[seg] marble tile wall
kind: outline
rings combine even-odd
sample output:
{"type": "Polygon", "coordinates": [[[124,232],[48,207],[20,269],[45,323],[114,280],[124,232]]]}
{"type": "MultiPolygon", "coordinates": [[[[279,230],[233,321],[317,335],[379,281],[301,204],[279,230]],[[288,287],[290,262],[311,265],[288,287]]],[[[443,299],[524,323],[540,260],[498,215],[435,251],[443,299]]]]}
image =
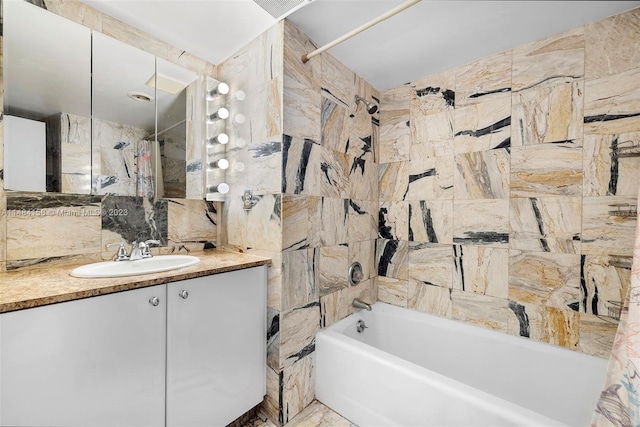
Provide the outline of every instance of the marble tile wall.
{"type": "Polygon", "coordinates": [[[379,238],[376,251],[378,300],[464,321],[607,358],[614,337],[620,306],[628,287],[636,217],[616,215],[615,211],[635,211],[640,173],[640,157],[621,157],[626,145],[640,142],[640,70],[637,59],[640,48],[640,8],[525,45],[432,76],[428,76],[381,93],[379,192],[379,238]]]}
{"type": "MultiPolygon", "coordinates": [[[[151,200],[127,196],[111,196],[106,189],[95,193],[101,195],[48,193],[5,192],[0,185],[0,270],[55,263],[86,262],[107,259],[115,254],[115,248],[106,249],[104,245],[116,241],[128,241],[156,238],[162,242],[160,248],[152,250],[156,253],[167,253],[202,249],[217,246],[221,210],[219,204],[196,200],[174,199],[151,200]]],[[[216,66],[174,47],[74,0],[44,0],[33,3],[50,11],[129,44],[150,52],[161,58],[184,66],[201,74],[215,76],[216,66]]],[[[135,129],[119,129],[113,124],[103,122],[100,126],[101,131],[114,136],[106,150],[114,155],[103,157],[102,171],[116,171],[107,175],[125,174],[123,165],[133,162],[133,154],[113,147],[127,134],[133,143],[141,137],[135,129]]],[[[61,123],[63,144],[83,155],[83,143],[90,139],[86,136],[90,129],[82,118],[63,114],[55,119],[61,123]],[[67,134],[64,129],[73,131],[67,134]]],[[[89,193],[80,189],[88,182],[77,180],[78,164],[62,164],[62,185],[78,189],[77,193],[89,193]]],[[[0,120],[0,184],[2,180],[2,124],[0,120]]],[[[120,184],[128,179],[121,179],[120,184]]]]}
{"type": "Polygon", "coordinates": [[[226,178],[232,189],[224,207],[224,229],[222,241],[239,250],[269,256],[275,261],[269,270],[268,297],[268,388],[263,407],[274,423],[284,425],[314,399],[315,332],[354,312],[351,302],[356,296],[371,302],[375,300],[375,255],[380,211],[378,207],[378,115],[371,116],[353,101],[356,94],[380,104],[379,94],[374,88],[326,52],[304,65],[300,59],[303,54],[314,49],[315,42],[286,20],[270,29],[219,66],[217,78],[245,91],[252,102],[238,107],[254,109],[247,112],[249,125],[232,127],[227,155],[232,164],[226,178]],[[349,286],[347,275],[350,262],[361,262],[365,278],[358,286],[349,286]],[[250,189],[257,203],[250,211],[242,208],[242,192],[250,189]],[[233,162],[241,162],[247,165],[245,171],[234,173],[233,162]],[[244,144],[234,144],[234,138],[243,140],[244,144]]]}

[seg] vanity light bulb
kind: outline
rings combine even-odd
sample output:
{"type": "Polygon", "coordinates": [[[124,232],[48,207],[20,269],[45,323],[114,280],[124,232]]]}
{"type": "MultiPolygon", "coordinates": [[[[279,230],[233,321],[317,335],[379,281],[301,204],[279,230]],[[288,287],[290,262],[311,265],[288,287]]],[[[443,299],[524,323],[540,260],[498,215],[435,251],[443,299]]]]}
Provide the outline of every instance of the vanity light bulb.
{"type": "Polygon", "coordinates": [[[239,90],[235,92],[234,97],[239,101],[244,101],[246,98],[246,94],[244,91],[240,90],[239,90]]]}
{"type": "Polygon", "coordinates": [[[243,172],[245,169],[245,164],[241,162],[235,162],[234,165],[234,169],[235,169],[239,172],[243,172]]]}
{"type": "Polygon", "coordinates": [[[208,188],[209,192],[214,193],[216,192],[222,194],[226,194],[228,193],[230,188],[228,184],[224,183],[221,183],[215,186],[211,186],[208,188]]]}
{"type": "Polygon", "coordinates": [[[235,146],[238,148],[244,148],[246,145],[246,141],[242,138],[235,138],[235,146]]]}
{"type": "Polygon", "coordinates": [[[218,143],[223,145],[228,143],[229,141],[229,136],[225,133],[221,133],[216,136],[209,139],[209,144],[212,145],[218,143]]]}
{"type": "Polygon", "coordinates": [[[234,117],[234,121],[238,124],[244,124],[246,121],[246,117],[242,114],[236,114],[234,117]]]}
{"type": "Polygon", "coordinates": [[[217,95],[225,95],[229,93],[230,90],[229,85],[223,82],[220,82],[215,88],[210,91],[209,90],[208,96],[211,100],[213,98],[217,95]]]}
{"type": "Polygon", "coordinates": [[[209,163],[209,168],[214,169],[218,168],[224,170],[228,168],[230,164],[228,160],[223,158],[209,163]]]}
{"type": "Polygon", "coordinates": [[[225,108],[221,107],[214,113],[210,115],[209,116],[209,121],[213,121],[217,119],[227,119],[230,115],[229,111],[225,108]]]}

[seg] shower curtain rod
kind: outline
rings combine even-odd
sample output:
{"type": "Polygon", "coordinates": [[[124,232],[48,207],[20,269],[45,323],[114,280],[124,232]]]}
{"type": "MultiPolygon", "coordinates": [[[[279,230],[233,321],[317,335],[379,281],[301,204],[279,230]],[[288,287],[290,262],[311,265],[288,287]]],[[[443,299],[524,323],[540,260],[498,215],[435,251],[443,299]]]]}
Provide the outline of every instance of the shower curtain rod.
{"type": "Polygon", "coordinates": [[[409,0],[390,10],[376,18],[364,24],[344,35],[307,54],[306,54],[301,57],[303,63],[305,63],[315,56],[343,42],[356,35],[381,22],[410,7],[421,1],[422,0],[409,0]]]}

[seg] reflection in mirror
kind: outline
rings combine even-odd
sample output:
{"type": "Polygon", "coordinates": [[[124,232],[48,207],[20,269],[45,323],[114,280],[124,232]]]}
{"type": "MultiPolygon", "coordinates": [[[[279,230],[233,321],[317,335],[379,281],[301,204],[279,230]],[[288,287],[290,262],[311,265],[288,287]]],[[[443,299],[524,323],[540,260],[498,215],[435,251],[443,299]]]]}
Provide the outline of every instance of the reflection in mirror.
{"type": "MultiPolygon", "coordinates": [[[[156,91],[157,103],[157,146],[161,161],[157,161],[155,173],[157,186],[156,197],[187,198],[188,188],[196,190],[202,188],[202,149],[201,145],[202,137],[200,122],[200,105],[203,97],[202,80],[198,74],[157,57],[156,91]],[[194,184],[192,176],[200,180],[194,184]]],[[[197,198],[203,198],[200,194],[197,198]]]]}
{"type": "Polygon", "coordinates": [[[90,193],[91,142],[88,122],[91,112],[90,96],[91,80],[91,35],[89,29],[24,1],[3,1],[4,97],[4,142],[5,158],[4,167],[5,189],[27,191],[48,191],[82,193],[90,193]]]}
{"type": "Polygon", "coordinates": [[[156,130],[155,111],[155,56],[99,33],[93,32],[93,90],[92,94],[93,110],[92,120],[93,160],[93,194],[113,194],[123,196],[136,196],[153,197],[155,192],[153,178],[152,148],[156,130]]]}

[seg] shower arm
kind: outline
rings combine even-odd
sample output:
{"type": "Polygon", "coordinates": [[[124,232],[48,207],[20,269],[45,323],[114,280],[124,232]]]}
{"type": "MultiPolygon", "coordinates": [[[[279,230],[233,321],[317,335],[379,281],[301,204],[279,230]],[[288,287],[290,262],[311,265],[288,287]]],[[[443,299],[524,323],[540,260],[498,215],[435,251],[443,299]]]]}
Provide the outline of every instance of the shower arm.
{"type": "Polygon", "coordinates": [[[304,64],[312,58],[327,50],[332,48],[341,43],[356,35],[381,22],[414,5],[422,0],[409,0],[366,23],[360,26],[346,34],[307,54],[302,55],[301,59],[304,64]]]}

